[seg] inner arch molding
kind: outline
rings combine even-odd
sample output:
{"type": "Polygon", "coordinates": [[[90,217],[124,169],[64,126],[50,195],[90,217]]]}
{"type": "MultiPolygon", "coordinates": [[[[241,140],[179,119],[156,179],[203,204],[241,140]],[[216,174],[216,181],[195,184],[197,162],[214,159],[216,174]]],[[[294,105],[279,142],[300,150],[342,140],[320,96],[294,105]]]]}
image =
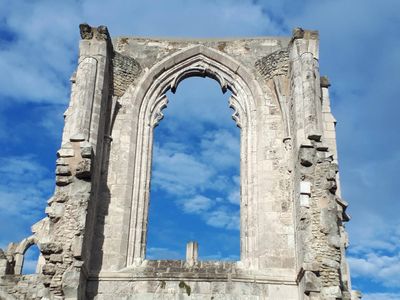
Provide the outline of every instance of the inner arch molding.
{"type": "Polygon", "coordinates": [[[120,101],[130,102],[139,109],[136,136],[131,138],[131,149],[136,149],[131,153],[134,164],[131,180],[132,186],[128,244],[126,266],[140,265],[145,259],[149,197],[150,193],[151,167],[153,140],[153,129],[163,117],[162,110],[169,104],[165,93],[170,90],[175,92],[180,82],[189,77],[197,76],[215,79],[220,85],[223,93],[228,89],[233,93],[228,103],[234,111],[232,117],[241,130],[240,145],[240,181],[241,185],[240,194],[240,250],[241,256],[239,264],[249,266],[253,264],[250,258],[255,249],[257,243],[255,234],[251,232],[249,221],[254,219],[256,215],[252,210],[255,195],[257,195],[254,170],[256,139],[257,116],[255,108],[262,104],[264,96],[258,83],[247,69],[231,57],[221,52],[206,47],[202,45],[198,45],[180,51],[169,56],[152,67],[135,87],[131,86],[120,101]]]}

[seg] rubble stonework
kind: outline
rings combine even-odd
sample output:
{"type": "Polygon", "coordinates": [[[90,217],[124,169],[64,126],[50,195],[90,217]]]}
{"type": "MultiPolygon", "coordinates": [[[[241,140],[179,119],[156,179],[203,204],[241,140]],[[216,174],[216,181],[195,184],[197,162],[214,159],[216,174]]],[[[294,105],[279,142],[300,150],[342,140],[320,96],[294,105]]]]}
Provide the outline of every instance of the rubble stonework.
{"type": "Polygon", "coordinates": [[[93,27],[82,23],[78,67],[71,79],[71,101],[65,113],[65,124],[61,147],[57,154],[55,177],[56,193],[49,199],[46,211],[47,217],[32,226],[32,235],[0,252],[0,299],[97,299],[260,299],[273,300],[360,299],[360,293],[352,291],[345,253],[348,241],[344,223],[348,221],[347,204],[341,197],[338,171],[335,126],[336,122],[330,110],[329,79],[319,75],[318,32],[296,28],[292,37],[212,40],[177,40],[124,37],[111,39],[105,26],[93,27]],[[241,258],[238,262],[198,261],[198,244],[192,241],[187,246],[186,261],[146,260],[146,241],[153,129],[163,118],[162,110],[168,105],[167,90],[175,92],[180,82],[190,76],[210,77],[219,83],[223,92],[229,89],[233,93],[228,104],[234,111],[232,117],[241,131],[241,197],[241,258]],[[38,246],[40,255],[36,274],[21,275],[25,251],[34,244],[38,246]]]}

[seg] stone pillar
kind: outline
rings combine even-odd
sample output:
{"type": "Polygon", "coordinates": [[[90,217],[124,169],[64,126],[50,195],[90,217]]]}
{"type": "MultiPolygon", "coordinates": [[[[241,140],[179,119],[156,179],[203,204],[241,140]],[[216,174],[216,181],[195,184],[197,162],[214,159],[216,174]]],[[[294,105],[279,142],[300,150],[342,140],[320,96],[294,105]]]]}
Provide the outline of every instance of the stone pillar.
{"type": "Polygon", "coordinates": [[[195,241],[191,241],[187,243],[186,250],[186,263],[190,266],[191,266],[195,265],[198,261],[198,243],[195,241]]]}
{"type": "Polygon", "coordinates": [[[297,149],[302,145],[309,145],[311,140],[320,141],[322,134],[321,96],[318,61],[319,57],[319,47],[318,32],[314,31],[309,31],[298,28],[293,30],[293,36],[290,48],[291,72],[292,100],[295,106],[295,121],[295,129],[292,134],[295,134],[297,149]]]}
{"type": "Polygon", "coordinates": [[[24,261],[24,255],[21,253],[16,253],[14,257],[15,260],[14,273],[15,274],[17,275],[22,274],[22,270],[24,261]]]}
{"type": "Polygon", "coordinates": [[[82,39],[80,43],[79,64],[76,72],[72,77],[72,90],[70,104],[65,114],[65,124],[61,149],[57,152],[58,157],[56,165],[56,188],[54,196],[48,201],[49,206],[46,208],[48,228],[52,233],[51,240],[41,243],[41,251],[45,260],[45,264],[40,263],[42,272],[45,276],[45,286],[49,288],[51,294],[69,299],[85,299],[85,290],[91,252],[87,245],[91,245],[97,205],[98,193],[103,155],[103,141],[109,108],[110,63],[112,56],[112,44],[106,27],[102,26],[95,28],[85,24],[80,24],[80,31],[82,39]]]}
{"type": "Polygon", "coordinates": [[[330,84],[329,80],[326,76],[322,76],[320,80],[321,91],[322,95],[322,110],[323,130],[324,142],[329,148],[329,152],[333,153],[334,162],[337,163],[337,159],[336,132],[336,120],[333,115],[331,111],[329,91],[330,84]]]}
{"type": "Polygon", "coordinates": [[[80,51],[77,70],[71,78],[72,85],[71,92],[71,98],[69,106],[65,113],[65,123],[62,142],[64,144],[71,141],[89,141],[94,145],[96,145],[99,126],[100,108],[102,102],[107,61],[109,54],[110,43],[108,31],[104,25],[97,28],[93,28],[86,24],[81,24],[80,27],[82,40],[80,42],[80,51]]]}
{"type": "Polygon", "coordinates": [[[8,262],[7,258],[2,249],[0,249],[0,277],[5,275],[7,274],[8,266],[8,262]]]}
{"type": "Polygon", "coordinates": [[[94,99],[94,93],[96,85],[96,79],[98,64],[97,58],[88,56],[81,56],[79,59],[79,64],[75,75],[72,79],[72,88],[70,105],[65,113],[65,125],[63,143],[71,141],[78,141],[89,140],[90,132],[91,116],[94,99]]]}
{"type": "MultiPolygon", "coordinates": [[[[333,156],[333,162],[338,164],[338,157],[336,137],[336,120],[333,115],[331,111],[329,91],[330,83],[328,77],[322,76],[320,80],[321,91],[322,97],[322,106],[323,134],[324,144],[328,147],[329,151],[333,156]]],[[[338,172],[336,177],[337,185],[337,191],[336,193],[340,198],[341,194],[341,190],[340,185],[339,174],[338,172]]]]}
{"type": "Polygon", "coordinates": [[[42,273],[43,266],[45,265],[46,261],[43,255],[41,253],[38,258],[38,261],[36,266],[35,273],[40,274],[42,273]]]}

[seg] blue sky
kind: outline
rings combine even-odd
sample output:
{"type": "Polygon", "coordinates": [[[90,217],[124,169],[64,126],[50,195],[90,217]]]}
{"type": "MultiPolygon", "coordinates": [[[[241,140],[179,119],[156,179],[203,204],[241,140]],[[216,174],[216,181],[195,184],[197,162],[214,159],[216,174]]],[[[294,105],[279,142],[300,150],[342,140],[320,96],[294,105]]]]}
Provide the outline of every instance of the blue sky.
{"type": "MultiPolygon", "coordinates": [[[[293,1],[283,0],[259,1],[209,0],[131,1],[125,0],[103,1],[90,0],[70,1],[23,1],[1,0],[0,6],[0,179],[0,247],[4,248],[9,241],[18,240],[28,235],[30,225],[42,217],[45,205],[54,188],[54,164],[56,151],[59,147],[63,123],[62,116],[68,102],[70,85],[68,80],[76,65],[79,35],[77,24],[84,22],[96,25],[106,24],[112,35],[217,37],[289,35],[294,26],[320,30],[321,43],[320,64],[321,74],[329,76],[332,82],[331,93],[333,111],[338,121],[337,126],[340,168],[343,196],[349,203],[352,219],[348,226],[351,244],[347,255],[352,268],[353,286],[363,291],[367,300],[400,299],[400,203],[398,193],[398,171],[400,167],[400,140],[398,120],[400,105],[398,88],[400,81],[400,0],[373,0],[315,0],[293,1]]],[[[155,159],[152,195],[168,199],[169,210],[175,209],[182,221],[186,218],[194,223],[193,228],[203,228],[219,234],[219,241],[227,247],[219,253],[207,246],[203,246],[203,257],[217,258],[237,255],[238,231],[235,227],[235,212],[238,208],[233,196],[217,187],[209,190],[202,184],[208,180],[215,182],[222,169],[226,177],[219,187],[225,184],[235,190],[235,139],[238,132],[229,116],[230,112],[226,105],[227,96],[220,93],[215,82],[208,80],[186,80],[170,98],[170,105],[165,111],[165,118],[156,130],[156,151],[162,156],[204,171],[204,177],[195,179],[194,185],[181,187],[188,193],[177,198],[176,191],[163,189],[162,174],[172,170],[159,168],[155,159]],[[172,134],[186,121],[182,111],[191,107],[178,104],[184,99],[189,102],[203,93],[202,103],[221,105],[220,123],[212,123],[215,118],[212,110],[190,128],[201,135],[194,136],[176,136],[172,134]],[[232,142],[232,148],[227,149],[232,160],[220,169],[203,170],[203,166],[215,166],[206,159],[216,148],[214,134],[225,134],[232,142]],[[192,141],[186,148],[181,148],[185,139],[192,141]],[[210,211],[221,211],[219,216],[212,215],[210,211]]],[[[174,249],[151,233],[157,231],[157,223],[151,222],[155,227],[149,229],[149,244],[153,249],[148,255],[165,255],[180,257],[182,244],[186,242],[186,234],[176,237],[174,249]]],[[[157,215],[157,201],[152,201],[150,217],[157,215]]],[[[199,234],[200,246],[206,243],[199,234]]]]}
{"type": "Polygon", "coordinates": [[[199,78],[190,78],[181,82],[175,95],[168,93],[169,103],[168,108],[163,111],[164,119],[155,130],[153,157],[153,167],[150,202],[147,257],[152,258],[177,258],[184,259],[186,243],[191,240],[198,240],[200,259],[220,259],[239,260],[240,254],[239,219],[239,194],[240,132],[231,116],[233,112],[229,107],[228,102],[230,91],[223,95],[219,85],[215,80],[199,78]]]}

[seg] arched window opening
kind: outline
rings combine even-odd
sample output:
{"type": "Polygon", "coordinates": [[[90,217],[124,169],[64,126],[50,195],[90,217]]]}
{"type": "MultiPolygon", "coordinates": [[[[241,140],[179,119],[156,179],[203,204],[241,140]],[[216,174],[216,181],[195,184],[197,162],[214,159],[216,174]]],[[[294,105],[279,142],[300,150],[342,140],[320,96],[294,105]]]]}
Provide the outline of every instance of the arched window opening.
{"type": "Polygon", "coordinates": [[[239,260],[240,252],[240,130],[232,119],[233,112],[229,107],[228,102],[231,92],[223,93],[215,80],[191,77],[181,82],[175,94],[168,92],[167,96],[169,100],[168,108],[163,111],[164,119],[154,130],[154,136],[147,245],[146,259],[184,259],[187,242],[194,240],[199,243],[199,260],[239,260]]]}
{"type": "Polygon", "coordinates": [[[41,269],[43,265],[43,261],[44,259],[40,252],[39,247],[35,244],[33,244],[28,247],[23,256],[23,258],[22,269],[21,274],[34,274],[41,273],[41,269]]]}

